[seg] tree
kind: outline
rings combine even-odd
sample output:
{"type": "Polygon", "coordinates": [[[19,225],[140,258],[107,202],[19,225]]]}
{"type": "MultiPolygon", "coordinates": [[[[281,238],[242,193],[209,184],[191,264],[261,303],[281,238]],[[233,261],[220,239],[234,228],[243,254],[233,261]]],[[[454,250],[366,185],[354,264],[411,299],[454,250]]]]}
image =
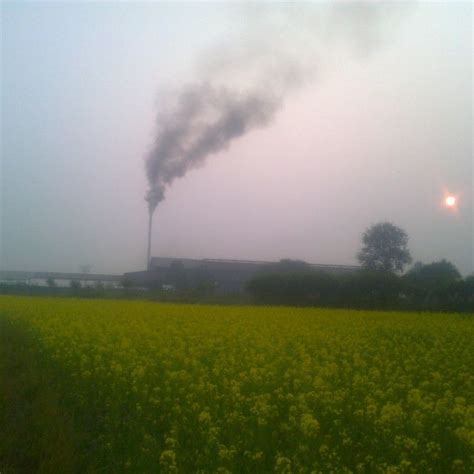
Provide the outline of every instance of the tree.
{"type": "Polygon", "coordinates": [[[437,288],[445,287],[461,279],[461,275],[456,267],[450,262],[444,259],[440,261],[425,265],[418,261],[406,274],[406,279],[411,283],[428,290],[433,290],[437,288]]]}
{"type": "Polygon", "coordinates": [[[54,288],[56,287],[56,283],[54,279],[52,277],[48,277],[46,281],[47,286],[50,288],[54,288]]]}
{"type": "Polygon", "coordinates": [[[411,263],[412,259],[407,246],[408,240],[408,235],[404,230],[388,222],[382,222],[369,227],[364,233],[362,239],[363,246],[357,257],[362,267],[368,270],[390,273],[402,272],[405,265],[411,263]]]}
{"type": "Polygon", "coordinates": [[[306,271],[304,272],[296,272],[264,273],[257,275],[247,283],[246,289],[255,300],[261,303],[270,304],[309,305],[328,305],[334,303],[337,291],[338,283],[335,277],[327,272],[316,272],[306,271]]]}
{"type": "Polygon", "coordinates": [[[393,273],[385,272],[379,272],[363,270],[351,273],[344,274],[340,276],[340,285],[338,299],[339,304],[355,308],[394,308],[398,306],[400,299],[400,295],[403,289],[403,285],[402,278],[393,273]]]}
{"type": "Polygon", "coordinates": [[[450,305],[455,305],[462,302],[468,298],[465,297],[466,289],[464,283],[458,270],[452,263],[445,260],[443,260],[425,265],[418,261],[404,276],[405,286],[407,293],[413,302],[422,308],[441,309],[449,309],[450,305]]]}

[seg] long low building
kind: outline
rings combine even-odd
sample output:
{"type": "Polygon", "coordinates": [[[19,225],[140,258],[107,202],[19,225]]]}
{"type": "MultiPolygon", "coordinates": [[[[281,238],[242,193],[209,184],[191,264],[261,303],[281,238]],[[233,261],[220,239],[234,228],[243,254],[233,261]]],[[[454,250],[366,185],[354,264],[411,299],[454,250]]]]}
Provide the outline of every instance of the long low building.
{"type": "Polygon", "coordinates": [[[120,284],[123,278],[121,275],[100,274],[82,273],[48,272],[43,272],[11,271],[0,271],[0,282],[9,283],[23,283],[41,285],[46,285],[47,281],[53,281],[60,286],[66,286],[72,281],[79,281],[85,284],[98,283],[98,282],[111,284],[115,286],[120,284]]]}
{"type": "Polygon", "coordinates": [[[334,273],[346,273],[358,270],[359,266],[337,265],[328,265],[308,264],[304,262],[285,260],[278,262],[213,259],[200,259],[152,257],[147,271],[124,273],[124,280],[137,287],[156,288],[165,288],[194,287],[201,285],[209,285],[220,292],[229,293],[242,292],[247,282],[259,273],[264,273],[304,269],[334,273]]]}

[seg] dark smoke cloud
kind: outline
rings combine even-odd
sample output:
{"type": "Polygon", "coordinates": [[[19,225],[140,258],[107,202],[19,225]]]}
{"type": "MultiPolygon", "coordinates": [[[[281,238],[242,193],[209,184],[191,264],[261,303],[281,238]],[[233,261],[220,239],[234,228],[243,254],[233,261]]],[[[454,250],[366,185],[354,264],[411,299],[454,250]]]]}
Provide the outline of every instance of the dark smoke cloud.
{"type": "Polygon", "coordinates": [[[177,97],[177,104],[158,117],[158,132],[155,144],[146,163],[147,174],[150,184],[150,188],[147,198],[151,213],[164,196],[165,188],[177,178],[184,176],[188,170],[201,165],[207,156],[226,149],[232,140],[241,136],[253,129],[267,125],[279,106],[279,99],[271,94],[259,93],[239,93],[231,88],[215,87],[209,82],[186,87],[177,97]]]}
{"type": "Polygon", "coordinates": [[[174,94],[170,103],[162,105],[157,118],[157,132],[153,145],[146,159],[146,170],[149,183],[149,190],[146,197],[151,215],[164,196],[166,188],[176,179],[183,176],[190,170],[203,164],[208,156],[226,150],[234,140],[257,128],[266,126],[270,123],[290,91],[314,79],[314,72],[320,65],[317,47],[323,44],[323,49],[328,49],[328,43],[346,42],[351,49],[370,49],[375,45],[376,32],[380,22],[381,13],[387,13],[386,9],[375,3],[360,3],[346,7],[342,4],[336,4],[330,8],[305,6],[280,7],[273,5],[271,9],[258,7],[256,13],[248,17],[246,36],[234,44],[220,45],[203,56],[199,73],[202,77],[196,83],[184,86],[174,94]]]}

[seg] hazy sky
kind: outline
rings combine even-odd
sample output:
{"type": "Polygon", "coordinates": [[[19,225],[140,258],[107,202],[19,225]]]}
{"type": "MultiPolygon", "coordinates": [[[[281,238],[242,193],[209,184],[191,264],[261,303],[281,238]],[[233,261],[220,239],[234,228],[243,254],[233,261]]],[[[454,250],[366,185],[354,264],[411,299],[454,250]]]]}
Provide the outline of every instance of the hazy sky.
{"type": "Polygon", "coordinates": [[[348,19],[326,22],[328,4],[316,3],[310,16],[294,7],[286,18],[285,4],[227,4],[221,3],[3,2],[2,7],[2,84],[1,269],[77,271],[80,264],[91,264],[93,272],[123,273],[145,267],[147,222],[145,160],[154,140],[156,114],[181,86],[216,74],[215,63],[231,62],[220,82],[272,88],[271,78],[254,78],[261,64],[287,47],[311,66],[311,79],[281,96],[282,105],[268,125],[249,132],[206,160],[205,164],[173,182],[154,214],[152,255],[161,256],[271,260],[294,257],[315,263],[354,264],[364,228],[374,223],[388,220],[408,231],[413,259],[428,263],[445,257],[466,274],[473,271],[472,168],[472,4],[459,2],[402,4],[370,19],[361,9],[348,19]],[[456,213],[441,206],[445,191],[460,197],[456,213]],[[291,36],[307,29],[318,33],[303,40],[291,36]]]}

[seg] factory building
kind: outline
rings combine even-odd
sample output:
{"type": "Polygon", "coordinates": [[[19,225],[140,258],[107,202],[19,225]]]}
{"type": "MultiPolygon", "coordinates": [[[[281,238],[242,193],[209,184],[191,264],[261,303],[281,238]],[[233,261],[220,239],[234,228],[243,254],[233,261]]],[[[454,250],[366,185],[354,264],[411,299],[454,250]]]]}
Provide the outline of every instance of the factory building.
{"type": "Polygon", "coordinates": [[[77,281],[86,286],[88,285],[105,284],[106,286],[114,288],[120,286],[122,278],[120,275],[101,274],[79,273],[51,272],[12,271],[0,271],[0,284],[23,284],[37,286],[48,286],[48,281],[53,281],[56,286],[61,287],[68,287],[71,281],[77,281]]]}
{"type": "MultiPolygon", "coordinates": [[[[124,273],[124,279],[136,287],[174,290],[180,287],[196,287],[200,285],[207,285],[213,287],[218,293],[236,293],[244,291],[246,283],[258,274],[282,271],[285,266],[285,261],[279,262],[268,262],[239,260],[205,259],[175,258],[151,257],[148,271],[124,273]]],[[[323,271],[334,273],[345,273],[357,270],[358,266],[330,265],[318,265],[299,262],[300,266],[310,270],[323,271]]],[[[294,269],[294,265],[298,266],[298,262],[294,262],[288,266],[294,269]]]]}

